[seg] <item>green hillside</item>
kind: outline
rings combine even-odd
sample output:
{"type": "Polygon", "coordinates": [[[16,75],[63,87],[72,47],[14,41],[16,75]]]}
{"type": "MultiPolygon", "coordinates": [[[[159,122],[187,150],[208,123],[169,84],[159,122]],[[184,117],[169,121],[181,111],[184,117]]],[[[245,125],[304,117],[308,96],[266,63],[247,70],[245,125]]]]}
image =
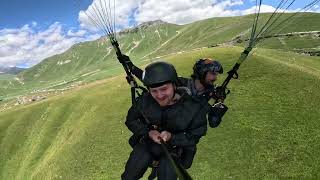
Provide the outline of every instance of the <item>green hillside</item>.
{"type": "MultiPolygon", "coordinates": [[[[19,74],[18,76],[25,84],[16,86],[15,89],[11,89],[4,86],[0,87],[0,96],[13,97],[23,92],[21,91],[31,91],[35,89],[50,88],[58,88],[62,84],[69,85],[75,82],[83,81],[88,82],[112,76],[120,72],[120,69],[113,50],[108,42],[103,38],[96,41],[80,43],[74,46],[64,53],[48,58],[31,68],[19,74]]],[[[119,39],[122,50],[128,54],[138,65],[143,62],[135,61],[135,59],[140,59],[149,53],[152,53],[156,48],[176,34],[176,29],[179,29],[179,26],[170,24],[162,24],[139,29],[139,31],[131,31],[120,36],[119,39]],[[157,32],[158,36],[155,36],[155,32],[157,32]]]]}
{"type": "MultiPolygon", "coordinates": [[[[43,80],[48,81],[56,79],[66,78],[66,79],[77,76],[99,69],[101,70],[115,67],[119,63],[113,59],[115,59],[115,54],[109,43],[103,38],[96,41],[82,43],[75,45],[69,50],[62,54],[51,57],[45,60],[31,69],[19,75],[26,81],[36,81],[43,80]]],[[[142,57],[149,52],[153,51],[155,48],[175,34],[175,30],[179,27],[176,25],[165,24],[161,25],[157,25],[148,27],[145,29],[143,28],[138,31],[131,31],[120,36],[119,39],[121,45],[121,49],[128,54],[134,59],[137,59],[142,57]],[[155,31],[159,32],[159,36],[155,36],[155,31]]]]}
{"type": "Polygon", "coordinates": [[[21,93],[23,89],[22,88],[22,82],[20,81],[19,80],[16,75],[6,74],[0,74],[0,99],[4,99],[4,97],[8,97],[8,93],[9,94],[16,92],[21,93]]]}
{"type": "MultiPolygon", "coordinates": [[[[252,23],[253,15],[249,15],[238,17],[227,17],[213,18],[196,22],[182,26],[160,22],[141,25],[137,28],[127,30],[119,35],[118,38],[122,51],[130,56],[133,61],[138,65],[145,64],[146,60],[172,53],[184,51],[189,51],[196,48],[213,46],[230,41],[236,38],[246,39],[249,35],[252,23]]],[[[65,52],[46,59],[37,65],[19,74],[19,80],[25,84],[19,83],[12,88],[8,88],[8,84],[0,87],[0,96],[10,99],[22,94],[29,93],[34,90],[66,87],[77,82],[81,82],[85,83],[113,76],[121,71],[116,60],[113,49],[111,47],[109,42],[102,38],[96,41],[80,43],[75,45],[65,52]]],[[[320,25],[318,21],[320,17],[320,13],[300,13],[294,20],[279,26],[272,34],[283,33],[313,31],[320,31],[320,25]]],[[[293,38],[282,40],[275,38],[268,39],[259,47],[264,47],[278,49],[292,50],[299,51],[293,48],[301,47],[300,50],[313,51],[318,51],[318,49],[311,49],[320,46],[319,42],[319,37],[315,38],[311,37],[304,37],[300,38],[293,38]]],[[[260,17],[260,27],[268,18],[271,14],[262,14],[260,17]]],[[[286,18],[292,14],[284,14],[280,20],[286,18]]]]}
{"type": "MultiPolygon", "coordinates": [[[[173,39],[172,42],[167,44],[160,49],[156,54],[158,55],[162,53],[182,51],[183,50],[189,50],[201,47],[208,47],[223,43],[234,39],[238,37],[244,40],[250,35],[253,18],[253,15],[246,15],[248,16],[232,17],[227,17],[213,18],[193,23],[186,25],[180,30],[180,34],[173,39]]],[[[279,27],[271,31],[268,35],[296,32],[316,31],[320,31],[320,25],[318,21],[320,14],[314,13],[301,13],[291,20],[278,26],[277,22],[272,26],[277,26],[279,27]]],[[[258,31],[261,29],[263,24],[267,21],[271,14],[261,14],[259,21],[258,27],[258,31]]],[[[284,14],[278,21],[280,22],[293,14],[284,14]]]]}
{"type": "Polygon", "coordinates": [[[282,49],[287,51],[300,52],[320,52],[320,32],[314,34],[299,36],[299,35],[288,37],[287,36],[281,37],[275,37],[264,40],[263,43],[259,44],[258,47],[263,47],[273,49],[282,49]]]}
{"type": "MultiPolygon", "coordinates": [[[[320,116],[319,106],[320,98],[318,91],[320,83],[320,57],[310,57],[289,52],[284,52],[259,48],[244,64],[239,71],[240,79],[231,81],[230,86],[231,92],[226,102],[230,108],[219,128],[215,129],[209,129],[208,134],[201,140],[193,166],[189,171],[195,179],[316,179],[320,177],[319,171],[320,167],[319,160],[320,146],[319,139],[320,129],[318,120],[320,116]]],[[[130,92],[123,73],[119,76],[88,85],[79,90],[36,103],[22,107],[17,107],[5,112],[0,113],[0,179],[119,179],[125,163],[131,149],[127,143],[130,133],[124,125],[125,114],[130,104],[130,92]]],[[[180,75],[189,76],[195,59],[205,56],[218,58],[224,65],[224,69],[230,69],[243,48],[214,48],[192,51],[165,58],[176,66],[180,75]]],[[[223,80],[224,75],[219,81],[223,80]]]]}

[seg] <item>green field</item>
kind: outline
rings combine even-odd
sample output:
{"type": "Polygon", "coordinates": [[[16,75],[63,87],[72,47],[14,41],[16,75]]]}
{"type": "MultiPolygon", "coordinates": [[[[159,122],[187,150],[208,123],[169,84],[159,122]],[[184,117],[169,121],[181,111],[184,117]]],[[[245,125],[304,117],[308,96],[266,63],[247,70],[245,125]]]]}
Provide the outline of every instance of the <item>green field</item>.
{"type": "MultiPolygon", "coordinates": [[[[318,91],[320,84],[320,58],[301,55],[295,53],[259,48],[248,59],[239,70],[240,79],[231,81],[230,86],[231,93],[225,102],[230,108],[219,128],[215,129],[209,129],[207,135],[201,139],[196,157],[192,167],[189,171],[194,179],[319,179],[320,160],[319,156],[320,150],[319,134],[320,98],[318,91]]],[[[98,83],[92,83],[78,90],[25,106],[19,106],[5,112],[0,112],[0,179],[119,179],[131,149],[127,142],[130,134],[124,123],[127,110],[130,105],[130,92],[123,74],[110,78],[98,83]]],[[[222,62],[226,70],[230,69],[243,48],[232,48],[210,48],[173,55],[165,58],[177,67],[179,75],[189,76],[195,59],[202,57],[215,57],[222,62]]],[[[224,78],[225,74],[219,80],[220,84],[224,78]]]]}

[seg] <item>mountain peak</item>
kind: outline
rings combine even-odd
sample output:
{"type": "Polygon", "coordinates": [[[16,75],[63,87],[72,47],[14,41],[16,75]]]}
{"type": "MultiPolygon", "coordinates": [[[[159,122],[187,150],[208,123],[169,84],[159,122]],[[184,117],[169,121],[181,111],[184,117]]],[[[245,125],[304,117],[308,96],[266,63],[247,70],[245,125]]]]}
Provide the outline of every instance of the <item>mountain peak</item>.
{"type": "Polygon", "coordinates": [[[15,67],[4,67],[0,66],[0,74],[17,74],[26,69],[23,68],[15,67]]]}
{"type": "Polygon", "coordinates": [[[153,26],[162,25],[163,24],[167,24],[167,23],[161,20],[156,20],[152,21],[144,22],[138,25],[137,28],[143,29],[146,28],[153,26]]]}
{"type": "Polygon", "coordinates": [[[156,20],[152,21],[144,22],[135,27],[131,28],[125,29],[119,32],[119,35],[122,35],[133,32],[136,32],[140,30],[146,29],[150,27],[157,26],[164,24],[168,24],[168,23],[161,20],[156,20]]]}

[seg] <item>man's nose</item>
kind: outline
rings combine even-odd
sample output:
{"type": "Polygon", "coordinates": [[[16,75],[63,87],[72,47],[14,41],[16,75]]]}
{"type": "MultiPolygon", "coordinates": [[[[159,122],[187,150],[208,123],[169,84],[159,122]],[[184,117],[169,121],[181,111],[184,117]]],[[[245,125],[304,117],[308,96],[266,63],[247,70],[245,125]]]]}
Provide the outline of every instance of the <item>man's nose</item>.
{"type": "Polygon", "coordinates": [[[158,92],[157,96],[160,100],[161,99],[166,95],[164,93],[158,92]]]}

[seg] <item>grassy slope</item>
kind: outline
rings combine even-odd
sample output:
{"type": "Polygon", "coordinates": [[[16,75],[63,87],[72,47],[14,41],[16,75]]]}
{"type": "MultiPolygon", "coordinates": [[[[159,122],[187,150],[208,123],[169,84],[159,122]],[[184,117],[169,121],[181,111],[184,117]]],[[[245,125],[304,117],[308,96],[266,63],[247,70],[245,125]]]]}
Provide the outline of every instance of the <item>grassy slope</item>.
{"type": "Polygon", "coordinates": [[[0,99],[2,94],[3,96],[4,92],[4,88],[9,88],[10,86],[10,80],[11,82],[14,78],[14,75],[6,74],[0,74],[0,87],[3,87],[1,88],[0,89],[0,99]]]}
{"type": "MultiPolygon", "coordinates": [[[[114,61],[115,57],[113,49],[110,46],[109,42],[104,39],[102,39],[95,41],[82,43],[75,45],[70,49],[64,53],[52,57],[45,60],[45,61],[19,75],[27,81],[40,81],[42,80],[47,81],[64,78],[69,79],[97,69],[108,69],[113,68],[118,65],[118,61],[114,61]],[[59,62],[64,62],[71,59],[71,62],[61,65],[56,64],[59,62]],[[58,73],[61,77],[57,77],[58,73]]],[[[167,24],[163,25],[153,26],[139,31],[126,34],[118,38],[123,52],[127,52],[132,51],[131,55],[133,59],[140,58],[157,47],[165,41],[175,34],[175,30],[180,26],[167,24]],[[159,30],[161,34],[160,37],[155,35],[155,30],[159,30]],[[139,46],[134,49],[134,42],[139,42],[139,46]]]]}
{"type": "Polygon", "coordinates": [[[300,36],[294,37],[282,37],[266,39],[263,43],[259,44],[258,47],[262,47],[276,49],[281,49],[289,51],[301,50],[312,51],[319,51],[320,49],[320,38],[310,35],[311,36],[298,37],[300,36]]]}
{"type": "MultiPolygon", "coordinates": [[[[180,30],[180,34],[173,39],[172,42],[167,44],[160,49],[156,54],[160,54],[164,52],[174,52],[184,50],[188,50],[200,47],[205,47],[225,42],[231,40],[240,35],[245,39],[251,33],[250,30],[251,30],[253,15],[246,15],[248,16],[234,17],[230,18],[226,17],[207,19],[186,25],[180,30]]],[[[291,32],[312,31],[320,31],[320,25],[317,20],[319,18],[319,14],[311,13],[301,13],[295,17],[292,21],[289,21],[280,25],[279,28],[272,30],[270,34],[287,33],[291,32]]],[[[267,20],[270,16],[270,14],[262,14],[259,19],[258,32],[262,26],[267,20]]],[[[280,22],[284,19],[292,15],[293,14],[284,14],[278,21],[280,22]]],[[[294,41],[290,48],[294,48],[296,44],[294,41]]],[[[306,40],[302,43],[309,42],[309,41],[306,40]]],[[[278,47],[274,47],[275,49],[282,45],[278,45],[278,47]]],[[[291,44],[291,41],[286,43],[291,44]]],[[[274,26],[277,26],[275,23],[274,26]]]]}
{"type": "MultiPolygon", "coordinates": [[[[136,64],[144,64],[143,60],[175,52],[190,50],[196,48],[209,46],[228,41],[240,35],[247,37],[251,27],[253,15],[238,17],[232,17],[214,18],[201,21],[182,26],[168,24],[156,25],[119,37],[119,41],[122,48],[123,52],[129,54],[136,64]]],[[[23,85],[17,83],[14,88],[6,88],[7,85],[0,88],[0,96],[4,96],[10,98],[29,92],[35,89],[50,88],[60,83],[69,82],[68,84],[78,81],[90,82],[99,79],[101,79],[115,75],[121,70],[115,60],[114,51],[109,52],[110,46],[109,42],[100,39],[96,41],[77,44],[64,53],[48,58],[41,63],[20,74],[19,77],[23,77],[25,84],[23,85]],[[71,60],[70,62],[59,66],[57,62],[65,62],[71,60]]],[[[310,13],[305,13],[296,17],[294,21],[280,26],[285,28],[278,28],[273,33],[283,33],[301,31],[307,31],[320,30],[318,21],[320,14],[310,13]]],[[[277,40],[270,40],[261,46],[265,47],[279,49],[279,48],[289,50],[297,46],[303,48],[307,48],[319,46],[318,40],[309,40],[305,39],[299,40],[286,41],[287,45],[283,45],[277,40]]],[[[270,15],[264,14],[260,16],[260,23],[265,22],[270,15]]],[[[291,14],[284,14],[284,18],[291,14]]]]}
{"type": "Polygon", "coordinates": [[[1,74],[0,77],[0,99],[4,98],[5,96],[6,98],[10,91],[11,92],[17,92],[21,93],[23,89],[22,88],[21,83],[15,79],[16,77],[15,75],[5,74],[1,74]]]}
{"type": "MultiPolygon", "coordinates": [[[[289,178],[300,179],[319,178],[319,155],[320,143],[318,142],[320,130],[318,120],[320,116],[319,107],[320,96],[317,92],[320,84],[320,59],[316,58],[270,50],[259,49],[240,69],[240,79],[232,81],[230,85],[232,92],[229,96],[227,102],[230,108],[221,126],[216,129],[210,129],[199,145],[199,149],[195,160],[190,172],[195,179],[262,179],[289,178]]],[[[94,84],[71,94],[67,94],[38,103],[2,113],[0,115],[0,179],[119,179],[130,150],[127,140],[130,134],[124,125],[125,114],[130,104],[129,88],[122,75],[105,81],[100,84],[94,84]]],[[[195,59],[202,56],[214,56],[222,61],[226,69],[230,68],[238,56],[241,49],[235,48],[214,48],[190,52],[168,57],[169,61],[176,65],[179,74],[188,76],[195,59]]]]}

